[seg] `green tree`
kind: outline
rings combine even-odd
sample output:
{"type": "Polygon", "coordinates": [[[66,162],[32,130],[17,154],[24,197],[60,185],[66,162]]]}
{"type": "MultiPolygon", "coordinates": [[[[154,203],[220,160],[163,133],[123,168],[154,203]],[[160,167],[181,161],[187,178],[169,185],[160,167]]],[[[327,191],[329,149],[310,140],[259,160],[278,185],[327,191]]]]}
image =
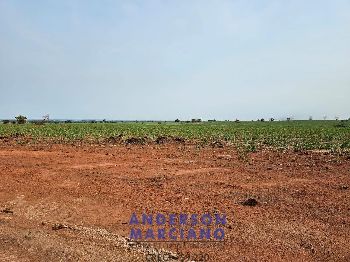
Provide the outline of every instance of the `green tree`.
{"type": "Polygon", "coordinates": [[[15,117],[18,124],[25,124],[27,120],[27,117],[20,115],[16,117],[15,117]]]}

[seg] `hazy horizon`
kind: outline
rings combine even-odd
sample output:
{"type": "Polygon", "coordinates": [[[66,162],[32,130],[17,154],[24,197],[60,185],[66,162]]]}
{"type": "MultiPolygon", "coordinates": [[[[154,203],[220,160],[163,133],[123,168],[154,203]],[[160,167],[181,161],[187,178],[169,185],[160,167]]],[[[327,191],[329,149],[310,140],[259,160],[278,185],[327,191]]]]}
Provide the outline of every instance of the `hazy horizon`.
{"type": "Polygon", "coordinates": [[[56,119],[76,119],[173,120],[177,118],[184,120],[194,118],[228,120],[240,119],[244,120],[292,117],[296,119],[322,119],[326,115],[328,119],[349,119],[350,112],[350,0],[323,1],[272,1],[159,1],[155,0],[145,1],[38,1],[0,0],[0,119],[12,119],[21,113],[31,119],[40,119],[45,113],[56,119]]]}

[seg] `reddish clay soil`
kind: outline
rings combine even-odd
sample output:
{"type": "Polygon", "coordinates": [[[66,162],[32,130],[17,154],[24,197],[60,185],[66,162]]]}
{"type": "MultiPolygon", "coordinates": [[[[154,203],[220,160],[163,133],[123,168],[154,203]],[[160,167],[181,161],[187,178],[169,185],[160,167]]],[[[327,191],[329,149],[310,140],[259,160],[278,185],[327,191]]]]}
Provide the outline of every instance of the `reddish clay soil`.
{"type": "Polygon", "coordinates": [[[198,214],[219,212],[226,214],[228,223],[225,227],[225,242],[205,244],[188,243],[176,246],[154,243],[174,253],[172,260],[176,261],[176,252],[189,252],[194,260],[196,255],[206,253],[210,261],[350,261],[350,160],[348,156],[335,156],[319,152],[300,153],[264,151],[250,154],[247,159],[241,160],[231,147],[217,148],[175,144],[153,145],[104,145],[57,145],[53,144],[19,145],[12,143],[0,143],[0,261],[147,261],[147,252],[155,252],[147,245],[135,245],[126,239],[130,232],[129,220],[132,213],[164,214],[177,213],[198,214]],[[256,206],[242,205],[249,197],[258,201],[256,206]]]}

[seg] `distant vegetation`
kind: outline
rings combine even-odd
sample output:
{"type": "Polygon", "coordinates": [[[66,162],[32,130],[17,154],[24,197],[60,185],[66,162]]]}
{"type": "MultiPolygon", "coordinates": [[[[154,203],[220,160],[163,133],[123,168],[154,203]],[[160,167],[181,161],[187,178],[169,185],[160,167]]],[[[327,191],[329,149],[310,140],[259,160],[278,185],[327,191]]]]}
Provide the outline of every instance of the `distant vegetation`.
{"type": "Polygon", "coordinates": [[[27,117],[20,115],[16,117],[16,120],[18,124],[25,124],[27,120],[27,117]]]}
{"type": "Polygon", "coordinates": [[[6,124],[0,124],[0,137],[29,137],[32,139],[52,139],[58,141],[78,141],[82,140],[93,141],[117,141],[124,142],[130,139],[142,139],[139,141],[146,142],[164,141],[168,138],[178,139],[178,141],[190,141],[202,144],[212,144],[214,145],[229,144],[242,148],[248,151],[254,151],[263,148],[272,148],[297,150],[318,149],[325,149],[336,151],[350,148],[350,125],[349,121],[271,121],[263,121],[247,121],[222,122],[218,121],[189,123],[185,122],[161,122],[162,124],[155,122],[143,122],[105,123],[69,123],[71,122],[53,124],[52,122],[44,125],[40,125],[29,123],[20,125],[6,124]]]}

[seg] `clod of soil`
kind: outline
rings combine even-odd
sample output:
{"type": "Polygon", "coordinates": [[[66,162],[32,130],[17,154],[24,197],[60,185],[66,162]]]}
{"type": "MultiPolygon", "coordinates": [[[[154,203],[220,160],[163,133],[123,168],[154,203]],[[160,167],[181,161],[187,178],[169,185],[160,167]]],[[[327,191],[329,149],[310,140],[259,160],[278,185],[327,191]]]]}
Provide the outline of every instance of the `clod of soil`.
{"type": "Polygon", "coordinates": [[[146,138],[130,137],[132,138],[129,138],[125,140],[125,144],[145,144],[146,140],[146,138]]]}
{"type": "Polygon", "coordinates": [[[232,156],[227,154],[228,155],[218,155],[217,158],[220,159],[224,159],[228,160],[232,159],[232,156]]]}
{"type": "Polygon", "coordinates": [[[181,143],[185,143],[185,140],[184,139],[180,137],[166,136],[161,136],[157,137],[154,141],[155,143],[159,144],[172,143],[170,142],[181,143]]]}
{"type": "Polygon", "coordinates": [[[175,137],[173,138],[175,142],[180,143],[185,143],[185,139],[180,137],[175,137]]]}
{"type": "Polygon", "coordinates": [[[57,223],[59,224],[55,224],[52,226],[52,230],[69,229],[68,228],[70,227],[68,226],[63,224],[57,223]]]}
{"type": "Polygon", "coordinates": [[[0,211],[2,213],[13,214],[13,212],[10,208],[6,208],[0,211]]]}
{"type": "Polygon", "coordinates": [[[168,138],[164,136],[161,136],[159,137],[154,141],[158,144],[162,144],[167,142],[168,140],[168,138]]]}
{"type": "Polygon", "coordinates": [[[252,198],[249,198],[241,203],[243,204],[241,205],[248,206],[255,206],[259,203],[258,202],[256,199],[252,198]]]}
{"type": "Polygon", "coordinates": [[[119,143],[122,139],[123,135],[121,134],[117,135],[119,136],[112,136],[106,139],[106,142],[109,143],[115,144],[119,143]]]}
{"type": "Polygon", "coordinates": [[[224,143],[220,141],[213,141],[215,142],[211,143],[211,146],[215,148],[223,148],[224,147],[224,143]]]}

